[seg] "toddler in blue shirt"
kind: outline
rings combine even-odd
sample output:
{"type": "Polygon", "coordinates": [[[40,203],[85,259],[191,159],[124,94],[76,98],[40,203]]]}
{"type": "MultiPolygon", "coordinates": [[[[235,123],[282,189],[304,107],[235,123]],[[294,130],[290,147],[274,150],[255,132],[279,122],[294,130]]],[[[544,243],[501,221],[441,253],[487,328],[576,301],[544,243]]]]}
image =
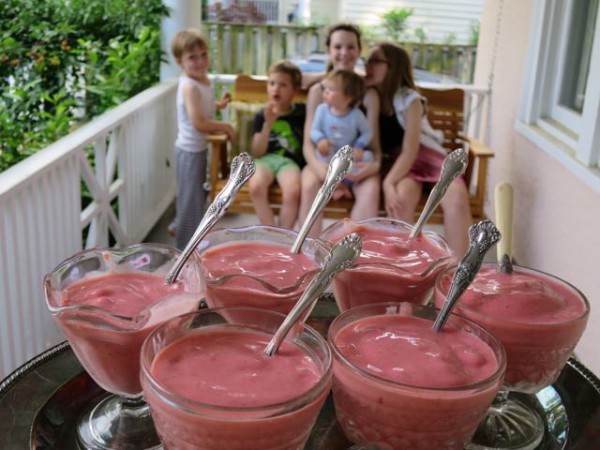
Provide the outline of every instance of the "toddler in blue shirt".
{"type": "MultiPolygon", "coordinates": [[[[310,136],[316,148],[316,155],[319,160],[328,163],[338,149],[346,145],[352,146],[355,151],[355,166],[350,170],[354,171],[358,169],[357,165],[364,162],[374,162],[374,153],[366,148],[369,144],[373,137],[373,131],[364,113],[359,109],[358,105],[365,93],[365,87],[364,80],[356,73],[346,70],[332,70],[323,81],[323,102],[316,109],[310,136]]],[[[343,192],[339,192],[333,197],[351,196],[347,187],[343,192]]],[[[352,183],[344,179],[344,182],[347,186],[352,183]]]]}

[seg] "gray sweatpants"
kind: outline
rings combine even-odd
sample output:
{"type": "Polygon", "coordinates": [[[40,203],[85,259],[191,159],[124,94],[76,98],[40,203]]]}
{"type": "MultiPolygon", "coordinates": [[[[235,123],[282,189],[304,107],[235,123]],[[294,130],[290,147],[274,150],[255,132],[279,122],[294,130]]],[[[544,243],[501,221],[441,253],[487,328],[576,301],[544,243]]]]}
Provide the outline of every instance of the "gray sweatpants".
{"type": "Polygon", "coordinates": [[[182,251],[193,235],[203,217],[206,197],[206,192],[204,188],[204,184],[206,180],[207,158],[207,150],[196,153],[184,151],[176,147],[175,153],[176,165],[176,208],[175,223],[176,235],[175,239],[177,248],[182,251]]]}

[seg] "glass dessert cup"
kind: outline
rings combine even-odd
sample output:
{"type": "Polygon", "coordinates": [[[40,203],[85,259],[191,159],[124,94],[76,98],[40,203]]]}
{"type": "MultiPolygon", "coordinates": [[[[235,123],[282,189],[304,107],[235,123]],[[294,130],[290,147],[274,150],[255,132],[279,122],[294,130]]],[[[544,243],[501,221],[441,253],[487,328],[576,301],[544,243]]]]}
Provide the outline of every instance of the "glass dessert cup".
{"type": "Polygon", "coordinates": [[[198,263],[196,256],[189,259],[176,282],[171,285],[164,284],[164,277],[180,253],[174,248],[159,244],[140,244],[121,249],[92,249],[81,252],[64,261],[44,278],[44,287],[47,307],[58,325],[67,338],[77,358],[96,383],[110,394],[91,407],[78,421],[77,428],[79,443],[86,449],[102,449],[137,450],[155,448],[160,445],[147,405],[142,399],[142,390],[139,378],[140,367],[139,356],[144,338],[164,320],[197,309],[202,297],[198,263]],[[136,309],[137,314],[128,314],[136,309]]]}
{"type": "Polygon", "coordinates": [[[333,396],[337,418],[347,438],[362,448],[428,450],[462,450],[471,437],[491,403],[502,383],[505,367],[505,354],[500,342],[483,328],[453,313],[441,332],[434,331],[432,327],[437,311],[430,307],[409,303],[374,303],[353,308],[339,315],[330,326],[328,337],[334,358],[333,371],[333,396]]]}
{"type": "Polygon", "coordinates": [[[408,239],[413,225],[395,219],[376,218],[355,222],[347,218],[336,222],[323,232],[321,238],[334,243],[351,232],[357,232],[362,238],[363,250],[354,267],[345,270],[335,278],[333,284],[336,301],[340,310],[344,311],[356,306],[383,301],[410,302],[424,304],[430,300],[437,275],[455,262],[452,252],[444,239],[436,233],[425,231],[413,240],[408,239]]]}
{"type": "Polygon", "coordinates": [[[205,309],[205,310],[180,316],[163,324],[148,337],[142,348],[141,359],[142,368],[141,379],[144,392],[164,447],[170,449],[219,450],[302,450],[331,387],[332,359],[330,350],[324,338],[306,325],[294,335],[290,333],[276,354],[268,357],[263,351],[286,316],[266,309],[235,307],[205,309]]]}
{"type": "Polygon", "coordinates": [[[320,269],[331,248],[329,244],[318,239],[306,238],[298,254],[292,255],[290,250],[297,236],[297,232],[290,229],[268,226],[257,225],[247,227],[217,230],[209,232],[197,248],[197,253],[200,257],[201,273],[205,283],[207,304],[212,308],[234,306],[256,307],[273,310],[284,314],[288,314],[320,269]]]}
{"type": "MultiPolygon", "coordinates": [[[[589,303],[580,291],[568,283],[552,275],[525,267],[514,266],[511,274],[498,272],[496,263],[484,263],[471,285],[463,295],[456,306],[456,312],[486,328],[502,342],[507,356],[505,383],[469,445],[468,449],[535,449],[543,438],[545,429],[543,420],[538,413],[520,401],[510,397],[510,392],[532,395],[556,381],[585,329],[589,314],[589,303]]],[[[436,282],[434,298],[436,306],[440,306],[445,298],[455,268],[450,268],[441,274],[436,282]]]]}

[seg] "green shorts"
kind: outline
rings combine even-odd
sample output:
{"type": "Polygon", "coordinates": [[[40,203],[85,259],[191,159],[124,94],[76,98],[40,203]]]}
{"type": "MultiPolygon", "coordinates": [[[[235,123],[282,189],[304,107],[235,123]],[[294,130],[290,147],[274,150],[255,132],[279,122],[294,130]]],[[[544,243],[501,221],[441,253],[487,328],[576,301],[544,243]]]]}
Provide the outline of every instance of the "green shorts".
{"type": "Polygon", "coordinates": [[[255,165],[266,168],[272,172],[276,176],[280,171],[293,168],[299,170],[299,167],[297,163],[291,159],[285,156],[271,153],[265,155],[256,159],[255,160],[255,165]]]}

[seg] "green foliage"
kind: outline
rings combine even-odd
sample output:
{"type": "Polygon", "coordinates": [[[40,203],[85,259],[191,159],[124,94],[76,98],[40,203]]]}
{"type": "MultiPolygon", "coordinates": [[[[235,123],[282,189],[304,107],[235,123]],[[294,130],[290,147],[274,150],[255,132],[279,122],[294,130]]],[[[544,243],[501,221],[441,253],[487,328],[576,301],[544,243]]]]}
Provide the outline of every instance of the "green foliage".
{"type": "Polygon", "coordinates": [[[363,46],[363,52],[366,56],[369,50],[370,43],[374,43],[381,40],[387,40],[379,27],[371,27],[363,26],[361,27],[363,46]]]}
{"type": "Polygon", "coordinates": [[[160,58],[149,59],[148,55],[155,53],[156,47],[160,45],[160,31],[146,27],[142,28],[136,41],[127,41],[120,37],[110,39],[107,49],[90,48],[88,54],[89,60],[94,62],[84,65],[86,72],[86,116],[91,117],[98,115],[114,106],[119,104],[157,82],[160,68],[160,58]]]}
{"type": "Polygon", "coordinates": [[[477,45],[478,43],[480,32],[480,22],[478,21],[472,21],[470,25],[470,34],[469,43],[472,45],[477,45]]]}
{"type": "Polygon", "coordinates": [[[413,14],[413,10],[408,8],[395,8],[388,11],[381,16],[382,20],[382,25],[389,38],[390,39],[398,41],[402,40],[407,29],[407,21],[413,14]]]}
{"type": "Polygon", "coordinates": [[[426,42],[428,37],[427,36],[426,31],[421,27],[414,29],[414,31],[415,37],[419,43],[424,43],[426,42]]]}
{"type": "Polygon", "coordinates": [[[0,5],[0,86],[4,86],[0,92],[0,172],[65,135],[79,122],[88,120],[152,85],[158,81],[161,56],[159,35],[161,19],[168,13],[161,0],[1,0],[0,5]]]}
{"type": "Polygon", "coordinates": [[[454,32],[450,32],[445,36],[444,41],[443,43],[447,45],[452,45],[456,40],[456,35],[454,32]]]}

